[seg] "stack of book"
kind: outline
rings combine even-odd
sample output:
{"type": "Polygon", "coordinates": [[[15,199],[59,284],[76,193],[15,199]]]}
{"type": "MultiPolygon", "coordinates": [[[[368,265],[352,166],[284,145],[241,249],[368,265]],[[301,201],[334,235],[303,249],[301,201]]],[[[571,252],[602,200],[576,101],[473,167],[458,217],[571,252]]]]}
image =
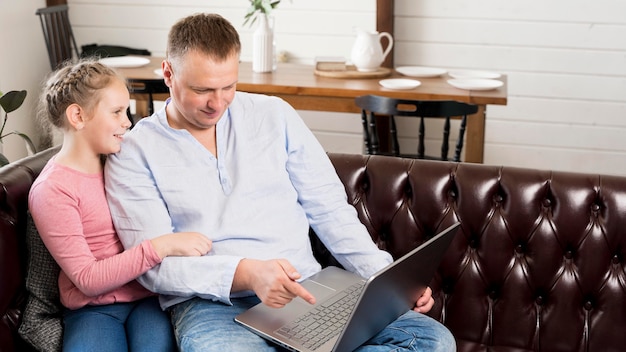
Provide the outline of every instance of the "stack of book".
{"type": "Polygon", "coordinates": [[[318,71],[346,71],[346,60],[342,57],[315,57],[315,69],[318,71]]]}

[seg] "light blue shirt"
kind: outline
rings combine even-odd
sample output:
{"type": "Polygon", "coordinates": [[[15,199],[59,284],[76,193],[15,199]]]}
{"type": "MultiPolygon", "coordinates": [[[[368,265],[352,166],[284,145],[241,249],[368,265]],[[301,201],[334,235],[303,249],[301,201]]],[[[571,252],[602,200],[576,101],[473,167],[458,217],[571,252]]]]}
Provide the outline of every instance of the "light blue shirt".
{"type": "Polygon", "coordinates": [[[230,303],[232,281],[236,267],[242,258],[267,259],[285,258],[306,278],[322,269],[313,256],[308,234],[309,225],[346,269],[368,277],[392,261],[391,256],[374,245],[366,229],[360,222],[354,207],[348,204],[344,188],[324,150],[293,108],[280,98],[237,92],[228,110],[216,125],[217,159],[186,130],[176,130],[169,126],[164,108],[139,122],[124,138],[120,153],[109,156],[105,169],[105,184],[113,221],[124,246],[129,249],[146,239],[173,232],[197,231],[213,240],[213,249],[203,257],[168,257],[159,265],[138,279],[147,288],[162,295],[161,304],[165,308],[195,296],[230,303]]]}

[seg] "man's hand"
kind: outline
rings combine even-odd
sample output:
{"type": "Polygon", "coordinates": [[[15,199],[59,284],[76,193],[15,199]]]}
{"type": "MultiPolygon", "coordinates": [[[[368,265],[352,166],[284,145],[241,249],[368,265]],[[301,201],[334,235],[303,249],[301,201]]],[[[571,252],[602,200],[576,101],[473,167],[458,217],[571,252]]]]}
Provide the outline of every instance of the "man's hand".
{"type": "Polygon", "coordinates": [[[419,297],[413,310],[420,313],[427,313],[432,308],[434,304],[434,300],[432,297],[432,291],[430,287],[427,287],[424,293],[419,297]]]}
{"type": "Polygon", "coordinates": [[[242,259],[236,270],[232,288],[233,292],[245,290],[253,290],[265,305],[275,308],[280,308],[290,302],[296,297],[300,297],[311,304],[315,304],[315,297],[296,281],[301,276],[290,263],[286,259],[269,260],[265,261],[249,259],[242,259]]]}

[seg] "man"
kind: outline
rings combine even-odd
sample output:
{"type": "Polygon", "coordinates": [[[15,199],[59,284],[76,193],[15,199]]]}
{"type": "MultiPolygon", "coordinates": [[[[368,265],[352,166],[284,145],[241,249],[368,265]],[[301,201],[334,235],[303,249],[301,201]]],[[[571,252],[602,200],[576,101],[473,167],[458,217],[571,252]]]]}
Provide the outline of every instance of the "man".
{"type": "MultiPolygon", "coordinates": [[[[240,49],[239,36],[230,23],[218,15],[197,14],[183,19],[173,26],[168,37],[167,57],[162,64],[164,79],[171,96],[162,110],[139,122],[125,138],[120,153],[111,156],[106,165],[106,188],[115,225],[125,246],[132,246],[153,235],[172,232],[195,231],[205,234],[213,241],[213,248],[207,256],[192,258],[169,258],[138,280],[147,288],[161,294],[162,308],[170,310],[179,347],[184,351],[273,351],[278,348],[232,321],[234,317],[260,301],[269,306],[279,308],[298,296],[313,304],[316,299],[297,282],[321,270],[312,253],[307,231],[310,225],[334,255],[346,269],[367,277],[392,261],[390,255],[375,246],[364,226],[359,222],[355,209],[347,203],[344,189],[323,149],[292,107],[279,98],[236,92],[240,49]]],[[[416,308],[400,318],[363,346],[363,350],[385,344],[387,350],[402,348],[445,351],[454,350],[454,339],[442,325],[422,314],[433,306],[430,288],[416,303],[416,308]]]]}

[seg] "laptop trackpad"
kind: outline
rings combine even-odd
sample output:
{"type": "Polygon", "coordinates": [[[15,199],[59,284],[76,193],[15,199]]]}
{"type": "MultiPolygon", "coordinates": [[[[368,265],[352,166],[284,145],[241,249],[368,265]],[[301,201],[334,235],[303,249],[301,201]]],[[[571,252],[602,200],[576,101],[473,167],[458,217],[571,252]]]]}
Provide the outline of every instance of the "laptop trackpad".
{"type": "MultiPolygon", "coordinates": [[[[336,290],[315,281],[309,279],[302,282],[301,285],[308,291],[316,298],[316,302],[318,303],[322,301],[328,297],[336,293],[336,290]]],[[[305,301],[299,297],[295,298],[303,302],[305,301]]]]}

